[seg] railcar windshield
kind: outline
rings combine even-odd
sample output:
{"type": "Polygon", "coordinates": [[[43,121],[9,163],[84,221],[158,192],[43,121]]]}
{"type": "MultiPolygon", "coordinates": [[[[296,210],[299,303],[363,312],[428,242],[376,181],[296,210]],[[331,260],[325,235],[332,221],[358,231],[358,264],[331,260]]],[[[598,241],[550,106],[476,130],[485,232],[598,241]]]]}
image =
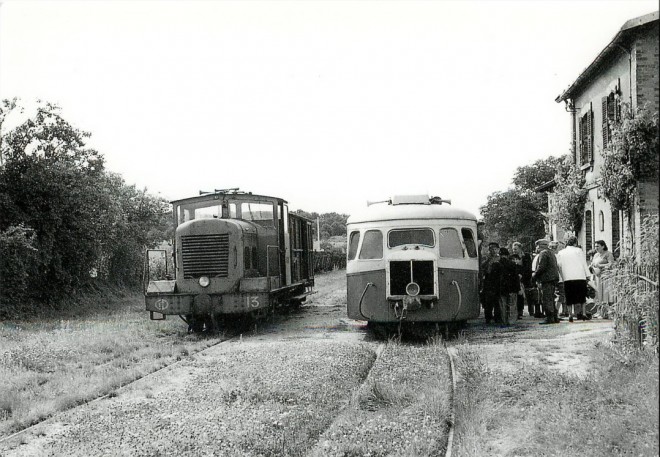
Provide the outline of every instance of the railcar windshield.
{"type": "Polygon", "coordinates": [[[390,248],[408,244],[421,245],[431,247],[435,247],[433,231],[429,228],[422,228],[420,229],[399,229],[393,230],[388,233],[388,244],[390,248]]]}
{"type": "Polygon", "coordinates": [[[265,227],[275,227],[274,210],[274,204],[269,202],[229,201],[208,200],[204,201],[190,202],[174,206],[177,216],[177,225],[191,220],[216,218],[223,219],[240,219],[254,222],[265,227]]]}
{"type": "Polygon", "coordinates": [[[369,230],[365,232],[359,256],[359,259],[367,259],[371,260],[376,259],[382,259],[383,255],[383,234],[378,230],[369,230]]]}
{"type": "Polygon", "coordinates": [[[441,257],[452,258],[464,258],[463,248],[457,230],[453,228],[444,228],[439,231],[439,253],[441,257]]]}

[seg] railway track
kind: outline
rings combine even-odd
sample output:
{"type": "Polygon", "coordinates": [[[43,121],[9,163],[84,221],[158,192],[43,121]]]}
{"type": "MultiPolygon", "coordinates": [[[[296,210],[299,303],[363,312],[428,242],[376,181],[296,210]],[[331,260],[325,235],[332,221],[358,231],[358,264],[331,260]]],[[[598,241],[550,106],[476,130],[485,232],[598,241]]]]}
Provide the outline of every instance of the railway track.
{"type": "MultiPolygon", "coordinates": [[[[51,416],[48,417],[10,435],[0,438],[0,445],[6,444],[16,439],[20,439],[21,436],[33,431],[47,423],[59,414],[72,411],[101,401],[113,397],[120,391],[128,388],[138,382],[153,377],[166,370],[170,370],[186,361],[187,360],[182,358],[145,375],[139,377],[111,392],[87,401],[83,402],[65,410],[61,410],[51,416]]],[[[236,339],[242,336],[237,332],[224,339],[214,343],[199,351],[190,355],[198,355],[211,350],[219,345],[236,339]]]]}

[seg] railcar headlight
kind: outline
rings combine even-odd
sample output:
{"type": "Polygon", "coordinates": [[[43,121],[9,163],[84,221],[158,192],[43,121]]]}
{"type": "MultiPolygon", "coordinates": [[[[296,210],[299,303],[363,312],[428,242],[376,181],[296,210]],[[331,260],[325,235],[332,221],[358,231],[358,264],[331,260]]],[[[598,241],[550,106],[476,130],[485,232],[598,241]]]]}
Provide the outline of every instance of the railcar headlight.
{"type": "Polygon", "coordinates": [[[199,284],[201,287],[205,287],[209,286],[210,282],[210,280],[208,277],[204,276],[203,276],[199,278],[199,284]]]}
{"type": "Polygon", "coordinates": [[[420,293],[420,288],[418,284],[414,282],[410,282],[406,287],[406,293],[410,296],[416,296],[420,293]]]}

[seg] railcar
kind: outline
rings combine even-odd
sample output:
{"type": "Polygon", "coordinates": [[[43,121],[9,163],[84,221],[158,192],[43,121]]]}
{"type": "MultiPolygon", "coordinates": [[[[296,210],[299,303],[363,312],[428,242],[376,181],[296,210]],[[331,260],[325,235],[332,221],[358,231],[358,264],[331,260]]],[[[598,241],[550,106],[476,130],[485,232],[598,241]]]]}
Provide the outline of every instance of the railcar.
{"type": "Polygon", "coordinates": [[[203,192],[198,196],[172,202],[175,233],[173,244],[173,272],[162,279],[150,279],[148,251],[145,272],[145,304],[152,320],[163,320],[168,315],[179,315],[189,326],[189,330],[194,332],[212,329],[222,320],[233,317],[264,315],[278,305],[287,304],[297,306],[314,290],[312,221],[293,213],[289,213],[287,201],[280,198],[241,192],[236,189],[203,192]]]}
{"type": "Polygon", "coordinates": [[[480,315],[478,287],[479,266],[477,220],[470,212],[452,207],[449,200],[423,195],[407,196],[396,196],[383,202],[369,203],[365,211],[349,216],[347,223],[347,309],[349,318],[367,321],[370,326],[382,328],[392,324],[411,323],[428,323],[458,326],[480,315]]]}

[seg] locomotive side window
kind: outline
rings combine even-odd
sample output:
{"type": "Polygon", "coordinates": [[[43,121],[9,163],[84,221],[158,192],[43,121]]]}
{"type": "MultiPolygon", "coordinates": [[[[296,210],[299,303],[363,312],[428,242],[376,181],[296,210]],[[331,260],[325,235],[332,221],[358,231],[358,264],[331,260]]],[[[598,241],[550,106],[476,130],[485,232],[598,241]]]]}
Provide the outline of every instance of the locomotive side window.
{"type": "Polygon", "coordinates": [[[430,247],[434,247],[434,235],[432,229],[401,229],[399,230],[393,230],[388,233],[388,244],[390,248],[392,248],[403,245],[410,244],[421,245],[430,247]]]}
{"type": "Polygon", "coordinates": [[[365,232],[362,244],[361,250],[359,255],[359,259],[381,259],[383,256],[383,238],[382,233],[378,230],[369,230],[365,232]]]}
{"type": "Polygon", "coordinates": [[[245,202],[241,204],[241,219],[254,222],[265,227],[274,227],[273,208],[272,204],[260,203],[251,203],[245,202]]]}
{"type": "Polygon", "coordinates": [[[474,239],[472,230],[468,228],[461,228],[461,232],[466,249],[469,257],[473,258],[478,256],[476,246],[474,239]]]}
{"type": "Polygon", "coordinates": [[[358,231],[352,231],[349,238],[348,260],[354,260],[356,256],[357,252],[358,244],[359,244],[360,232],[358,231]]]}
{"type": "Polygon", "coordinates": [[[441,257],[452,258],[462,258],[464,257],[462,245],[457,230],[453,228],[444,228],[439,230],[439,253],[441,257]]]}

